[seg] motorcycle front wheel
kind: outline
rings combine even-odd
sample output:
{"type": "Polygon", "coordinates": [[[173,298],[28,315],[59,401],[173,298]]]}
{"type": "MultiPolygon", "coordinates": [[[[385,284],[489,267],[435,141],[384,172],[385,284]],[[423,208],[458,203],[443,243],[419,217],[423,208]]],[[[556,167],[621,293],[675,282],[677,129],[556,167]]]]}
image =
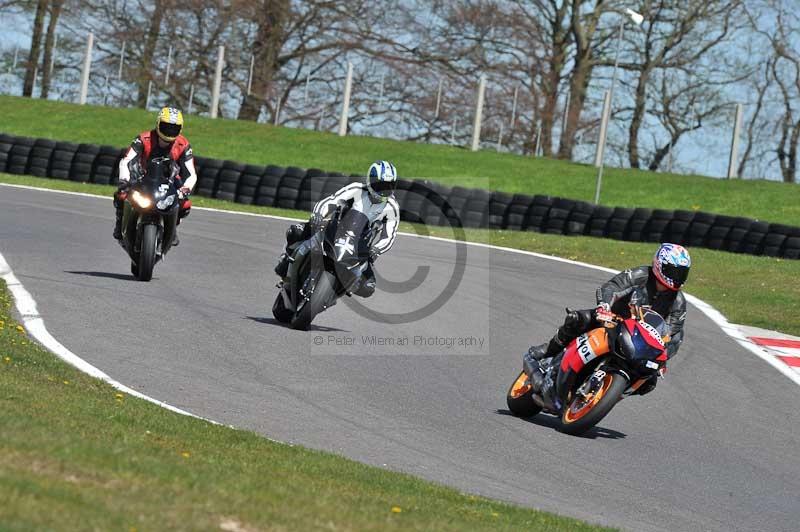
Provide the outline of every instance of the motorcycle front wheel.
{"type": "Polygon", "coordinates": [[[527,376],[523,370],[512,384],[507,393],[507,405],[510,411],[516,416],[525,418],[534,416],[540,412],[542,408],[532,400],[533,390],[527,376]]]}
{"type": "Polygon", "coordinates": [[[327,308],[329,304],[335,298],[334,281],[333,275],[326,271],[322,271],[318,279],[315,287],[309,298],[291,320],[290,325],[291,329],[307,330],[316,316],[327,308]]]}
{"type": "Polygon", "coordinates": [[[141,281],[151,281],[155,263],[158,228],[155,224],[147,224],[142,227],[142,232],[141,247],[138,264],[139,273],[138,278],[141,281]]]}
{"type": "Polygon", "coordinates": [[[581,435],[596,425],[607,415],[620,399],[628,384],[628,380],[621,374],[610,372],[603,372],[602,377],[596,378],[597,371],[588,379],[596,379],[596,383],[585,395],[576,393],[565,407],[561,417],[561,428],[562,432],[573,435],[581,435]]]}
{"type": "Polygon", "coordinates": [[[293,312],[285,307],[283,295],[283,287],[278,293],[273,305],[272,310],[273,315],[277,321],[286,324],[290,322],[293,316],[293,312]]]}

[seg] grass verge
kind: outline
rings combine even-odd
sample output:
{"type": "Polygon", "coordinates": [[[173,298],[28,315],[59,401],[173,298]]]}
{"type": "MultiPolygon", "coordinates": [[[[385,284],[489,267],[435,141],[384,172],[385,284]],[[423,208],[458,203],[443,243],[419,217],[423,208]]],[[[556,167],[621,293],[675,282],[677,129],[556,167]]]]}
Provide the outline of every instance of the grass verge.
{"type": "MultiPolygon", "coordinates": [[[[259,164],[290,165],[350,173],[363,173],[374,159],[388,159],[395,163],[402,176],[426,177],[445,184],[532,194],[546,194],[593,201],[596,170],[591,166],[544,158],[533,158],[485,150],[473,153],[458,147],[395,141],[361,136],[339,137],[333,134],[231,120],[215,120],[193,116],[187,118],[186,133],[198,155],[259,164]]],[[[603,185],[602,202],[607,205],[672,209],[696,209],[795,225],[800,225],[800,203],[794,199],[797,189],[787,184],[762,181],[723,180],[697,176],[686,176],[626,169],[607,168],[603,185]]],[[[3,118],[1,132],[69,141],[126,146],[139,131],[152,127],[155,114],[138,109],[124,109],[88,106],[0,95],[0,114],[3,118]]]]}
{"type": "Polygon", "coordinates": [[[575,530],[596,531],[602,529],[570,519],[468,495],[405,475],[360,464],[334,455],[269,441],[254,433],[238,430],[175,414],[149,403],[120,393],[113,388],[72,368],[28,339],[23,328],[11,318],[12,301],[4,282],[0,279],[0,500],[0,521],[2,530],[298,530],[321,529],[344,530],[575,530]]]}
{"type": "MultiPolygon", "coordinates": [[[[733,322],[766,328],[800,336],[800,265],[800,261],[738,254],[697,248],[692,250],[693,268],[687,288],[688,292],[712,304],[733,322]]],[[[656,246],[651,243],[635,243],[588,237],[570,237],[529,232],[466,229],[466,240],[537,252],[614,268],[621,269],[649,262],[656,246]]],[[[16,175],[0,174],[0,182],[90,193],[111,196],[115,187],[16,175]]],[[[261,207],[195,196],[192,200],[194,205],[236,211],[305,218],[308,214],[299,211],[261,207]]],[[[434,236],[453,237],[449,228],[425,227],[425,232],[434,236]]],[[[411,232],[423,232],[405,222],[400,229],[411,232]]],[[[593,294],[586,294],[587,305],[593,302],[593,294]]],[[[691,317],[687,332],[691,336],[691,317]]]]}

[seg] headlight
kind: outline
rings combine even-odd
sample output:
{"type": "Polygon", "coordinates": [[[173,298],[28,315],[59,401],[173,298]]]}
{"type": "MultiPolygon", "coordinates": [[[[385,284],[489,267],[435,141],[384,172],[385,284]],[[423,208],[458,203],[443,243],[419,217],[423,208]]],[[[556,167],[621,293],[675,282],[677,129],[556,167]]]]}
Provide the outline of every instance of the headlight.
{"type": "Polygon", "coordinates": [[[134,203],[144,210],[151,207],[153,202],[150,198],[142,194],[138,191],[134,191],[131,197],[134,203]]]}
{"type": "Polygon", "coordinates": [[[175,196],[174,195],[170,195],[157,202],[156,205],[158,209],[163,210],[169,207],[173,204],[175,200],[175,196]]]}

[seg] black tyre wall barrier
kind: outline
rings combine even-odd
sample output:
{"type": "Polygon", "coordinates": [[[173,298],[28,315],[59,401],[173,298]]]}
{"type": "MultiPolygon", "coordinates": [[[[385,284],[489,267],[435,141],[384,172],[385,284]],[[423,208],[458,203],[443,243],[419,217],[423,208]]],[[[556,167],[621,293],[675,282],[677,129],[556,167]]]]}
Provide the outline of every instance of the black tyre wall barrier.
{"type": "Polygon", "coordinates": [[[32,175],[40,177],[46,177],[52,154],[56,145],[55,141],[47,139],[37,139],[32,148],[27,163],[26,173],[32,175]]]}
{"type": "Polygon", "coordinates": [[[13,146],[14,137],[4,134],[0,134],[0,171],[6,172],[7,168],[7,162],[10,157],[10,153],[13,146]]]}
{"type": "Polygon", "coordinates": [[[586,230],[586,235],[597,237],[606,237],[606,228],[614,210],[612,207],[597,205],[591,214],[586,230]]]}
{"type": "Polygon", "coordinates": [[[6,172],[14,174],[25,174],[32,149],[35,143],[35,139],[24,137],[17,137],[13,139],[11,148],[9,152],[6,172]]]}
{"type": "MultiPolygon", "coordinates": [[[[710,213],[693,211],[599,206],[584,201],[540,195],[513,194],[458,187],[450,188],[430,181],[400,179],[396,193],[402,220],[431,225],[535,231],[554,234],[577,235],[646,242],[673,242],[689,246],[749,254],[800,259],[800,227],[710,213]]],[[[195,195],[263,206],[308,211],[322,198],[361,178],[313,168],[250,165],[234,161],[195,157],[198,178],[195,195]]],[[[115,184],[118,179],[119,162],[127,148],[81,144],[0,134],[0,172],[23,174],[99,184],[115,184]]]]}
{"type": "Polygon", "coordinates": [[[59,179],[69,179],[70,168],[75,154],[78,148],[77,144],[62,142],[58,142],[55,147],[52,153],[47,171],[47,176],[59,179]]]}

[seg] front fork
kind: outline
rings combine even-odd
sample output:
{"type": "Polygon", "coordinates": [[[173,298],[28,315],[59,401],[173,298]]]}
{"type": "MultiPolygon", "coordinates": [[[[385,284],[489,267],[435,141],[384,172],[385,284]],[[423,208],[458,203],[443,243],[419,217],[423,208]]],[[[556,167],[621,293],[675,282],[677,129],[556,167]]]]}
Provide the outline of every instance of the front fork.
{"type": "Polygon", "coordinates": [[[576,394],[586,399],[591,394],[595,393],[602,384],[607,374],[607,372],[603,369],[603,365],[601,364],[583,384],[576,390],[576,394]]]}

